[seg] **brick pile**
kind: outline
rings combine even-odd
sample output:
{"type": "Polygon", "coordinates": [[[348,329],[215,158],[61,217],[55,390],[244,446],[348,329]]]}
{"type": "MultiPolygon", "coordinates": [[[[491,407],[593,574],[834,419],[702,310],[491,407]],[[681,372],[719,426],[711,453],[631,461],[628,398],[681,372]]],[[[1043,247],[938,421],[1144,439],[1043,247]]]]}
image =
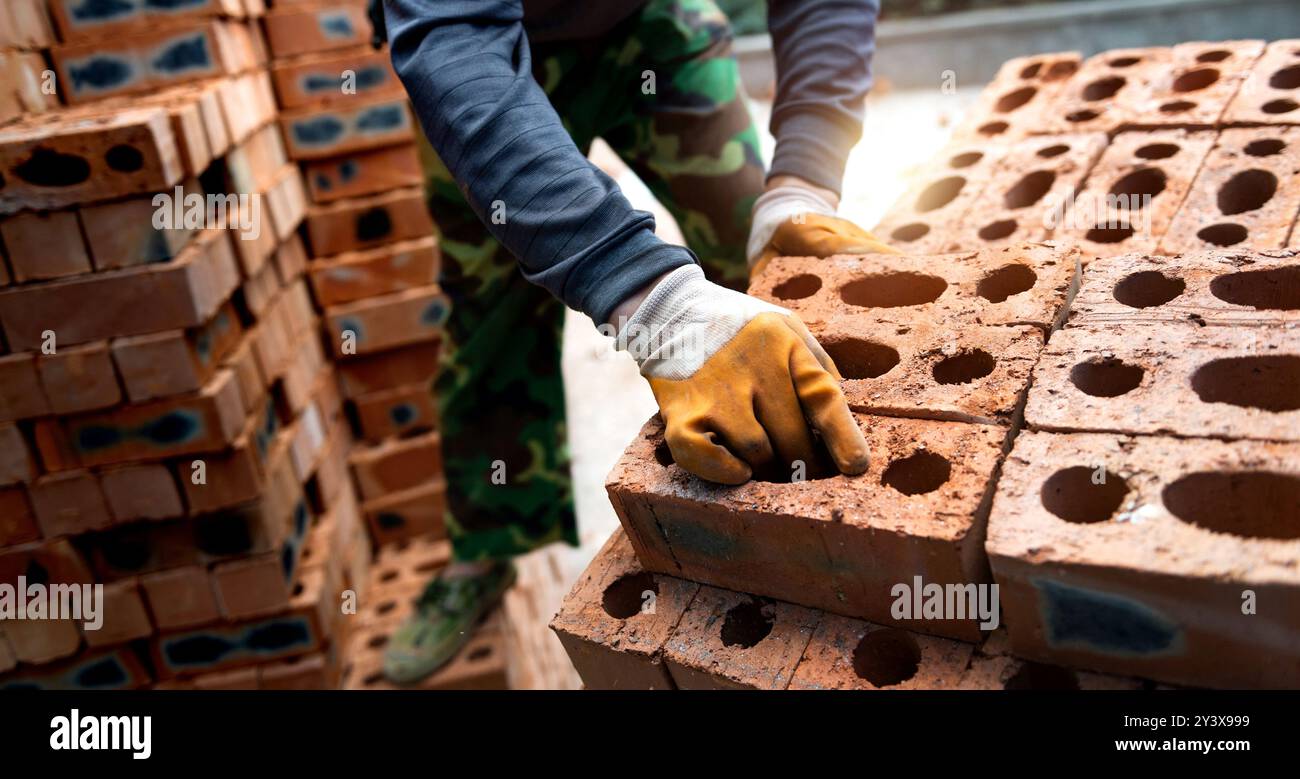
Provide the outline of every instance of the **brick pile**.
{"type": "Polygon", "coordinates": [[[341,591],[366,577],[369,548],[345,465],[349,439],[335,375],[323,349],[304,271],[307,257],[298,230],[308,205],[301,176],[284,152],[260,23],[261,0],[209,0],[164,4],[50,1],[5,3],[3,12],[23,17],[18,44],[29,47],[18,60],[37,60],[63,106],[32,105],[0,127],[0,235],[4,248],[0,289],[0,581],[9,584],[103,584],[103,629],[85,631],[81,620],[6,620],[0,627],[0,687],[329,687],[337,683],[341,591]],[[237,195],[252,196],[245,212],[234,206],[237,195]]]}
{"type": "Polygon", "coordinates": [[[842,369],[844,391],[874,454],[867,474],[845,478],[826,463],[809,463],[793,478],[727,487],[700,481],[674,464],[658,417],[648,422],[606,480],[621,528],[567,597],[552,625],[588,687],[899,688],[1150,688],[1155,686],[1300,687],[1300,621],[1296,617],[1300,536],[1300,256],[1295,247],[1299,41],[1217,43],[1013,60],[993,80],[971,117],[879,227],[905,254],[774,259],[749,292],[798,312],[842,369]],[[1070,215],[1113,194],[1150,194],[1142,229],[1128,232],[1070,215]],[[998,584],[1002,627],[990,634],[971,611],[952,611],[981,585],[998,584]],[[927,613],[916,595],[934,587],[950,608],[927,613]],[[1228,224],[1241,239],[1219,241],[1228,224]],[[900,608],[909,592],[920,609],[900,608]]]}

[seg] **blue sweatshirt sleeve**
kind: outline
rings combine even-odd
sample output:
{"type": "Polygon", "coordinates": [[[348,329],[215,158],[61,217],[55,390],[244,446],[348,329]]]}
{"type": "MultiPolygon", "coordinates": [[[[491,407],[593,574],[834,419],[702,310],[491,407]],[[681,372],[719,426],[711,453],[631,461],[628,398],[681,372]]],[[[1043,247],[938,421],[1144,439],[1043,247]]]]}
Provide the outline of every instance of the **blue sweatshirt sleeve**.
{"type": "Polygon", "coordinates": [[[429,141],[486,227],[517,259],[526,279],[547,289],[561,301],[602,323],[621,301],[663,273],[696,261],[690,250],[665,243],[655,236],[653,215],[633,209],[614,182],[584,157],[567,133],[547,97],[532,77],[531,55],[524,30],[522,0],[385,0],[385,17],[394,67],[406,88],[429,141]]]}
{"type": "Polygon", "coordinates": [[[871,64],[879,0],[770,0],[768,21],[776,63],[777,87],[770,127],[777,144],[768,176],[794,175],[836,192],[841,191],[844,166],[849,153],[861,136],[865,99],[871,85],[871,64]]]}

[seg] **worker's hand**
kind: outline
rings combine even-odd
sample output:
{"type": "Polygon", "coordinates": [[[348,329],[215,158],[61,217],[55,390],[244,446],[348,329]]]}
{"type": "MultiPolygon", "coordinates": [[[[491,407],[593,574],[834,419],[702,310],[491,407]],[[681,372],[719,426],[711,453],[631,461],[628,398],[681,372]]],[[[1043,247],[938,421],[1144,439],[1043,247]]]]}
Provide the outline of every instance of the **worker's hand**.
{"type": "Polygon", "coordinates": [[[867,443],[848,408],[839,385],[840,376],[832,361],[797,317],[787,310],[708,282],[698,265],[678,268],[660,279],[624,322],[618,322],[620,347],[631,352],[650,384],[666,424],[666,440],[676,463],[698,477],[725,484],[742,484],[755,472],[775,472],[802,464],[808,469],[818,462],[812,429],[816,429],[835,463],[844,474],[862,474],[868,467],[867,443]]]}
{"type": "Polygon", "coordinates": [[[832,192],[791,176],[775,177],[769,184],[767,191],[756,200],[752,214],[752,225],[747,248],[751,277],[759,274],[770,259],[776,256],[803,256],[828,257],[837,254],[898,253],[869,233],[851,222],[835,217],[839,198],[832,192]]]}

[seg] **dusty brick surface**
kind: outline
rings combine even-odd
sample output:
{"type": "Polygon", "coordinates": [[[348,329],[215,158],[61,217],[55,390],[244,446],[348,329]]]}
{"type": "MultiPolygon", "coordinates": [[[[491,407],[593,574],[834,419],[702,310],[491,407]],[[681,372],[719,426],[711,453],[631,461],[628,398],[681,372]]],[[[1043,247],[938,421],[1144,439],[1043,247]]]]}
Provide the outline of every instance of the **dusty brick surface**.
{"type": "Polygon", "coordinates": [[[1257,252],[1222,250],[1189,253],[1175,257],[1133,254],[1092,262],[1085,273],[1072,307],[1069,326],[1103,326],[1125,324],[1169,324],[1182,321],[1205,326],[1265,327],[1300,326],[1300,249],[1257,252]]]}
{"type": "Polygon", "coordinates": [[[1231,124],[1300,124],[1300,39],[1272,41],[1257,61],[1223,116],[1223,122],[1231,124]]]}
{"type": "Polygon", "coordinates": [[[1187,324],[1157,328],[1136,326],[1070,327],[1053,337],[1035,370],[1025,414],[1027,424],[1036,429],[1054,431],[1096,431],[1263,440],[1300,440],[1300,331],[1198,327],[1187,324]]]}
{"type": "Polygon", "coordinates": [[[1059,52],[1011,59],[1006,62],[986,87],[965,121],[955,130],[954,137],[961,138],[995,139],[1007,141],[1017,140],[1036,130],[1043,122],[1043,112],[1051,107],[1083,62],[1079,52],[1059,52]]]}
{"type": "Polygon", "coordinates": [[[1220,120],[1228,106],[1250,74],[1253,66],[1264,50],[1263,41],[1184,42],[1172,48],[1169,62],[1153,70],[1154,77],[1146,91],[1135,104],[1131,126],[1150,127],[1214,127],[1220,120]]]}
{"type": "Polygon", "coordinates": [[[972,140],[951,144],[936,155],[935,161],[915,176],[915,182],[878,223],[872,232],[894,247],[911,254],[935,254],[960,250],[965,247],[954,245],[962,221],[987,187],[1000,160],[1007,152],[1007,147],[997,143],[972,140]]]}
{"type": "Polygon", "coordinates": [[[1110,134],[1135,121],[1138,104],[1164,70],[1169,68],[1173,53],[1168,47],[1147,47],[1109,50],[1095,55],[1084,62],[1077,73],[1066,83],[1053,103],[1041,110],[1038,130],[1044,133],[1104,132],[1110,134]]]}
{"type": "Polygon", "coordinates": [[[824,613],[805,650],[789,686],[792,690],[952,689],[958,687],[972,655],[972,645],[824,613]]]}
{"type": "Polygon", "coordinates": [[[1217,135],[1214,131],[1171,130],[1121,133],[1114,138],[1088,176],[1086,183],[1073,200],[1062,224],[1053,231],[1053,240],[1078,244],[1086,259],[1138,251],[1153,253],[1182,205],[1217,135]]]}
{"type": "Polygon", "coordinates": [[[1032,325],[1046,332],[1063,321],[1066,307],[1077,282],[1078,250],[1046,244],[1024,244],[956,254],[931,256],[893,255],[836,256],[829,259],[776,257],[751,284],[749,293],[796,312],[815,334],[836,317],[846,316],[907,327],[928,325],[1032,325]]]}
{"type": "Polygon", "coordinates": [[[1186,200],[1160,244],[1160,254],[1174,254],[1198,250],[1232,247],[1258,249],[1284,248],[1300,210],[1300,189],[1291,184],[1300,169],[1300,127],[1225,129],[1207,158],[1186,200]]]}
{"type": "Polygon", "coordinates": [[[699,589],[696,583],[660,574],[652,574],[642,568],[625,533],[620,529],[613,534],[580,577],[564,600],[549,626],[559,638],[587,689],[670,689],[674,686],[662,658],[663,649],[699,589]]]}
{"type": "Polygon", "coordinates": [[[751,595],[702,585],[664,648],[664,663],[679,689],[745,689],[778,690],[786,689],[821,616],[815,610],[751,595]]]}
{"type": "Polygon", "coordinates": [[[851,409],[869,414],[1005,425],[1013,424],[1018,418],[1033,369],[1043,345],[1042,332],[1032,327],[934,326],[922,323],[911,327],[872,322],[868,316],[837,318],[818,332],[818,337],[844,379],[842,387],[851,409]]]}
{"type": "Polygon", "coordinates": [[[987,549],[1001,591],[1003,615],[1015,654],[1037,661],[1184,684],[1231,687],[1291,688],[1300,684],[1299,616],[1295,609],[1300,551],[1294,520],[1300,500],[1300,447],[1290,444],[1126,437],[1110,435],[1023,433],[1004,467],[990,521],[987,549]],[[1246,614],[1246,590],[1257,600],[1254,613],[1246,614]]]}
{"type": "Polygon", "coordinates": [[[607,478],[606,490],[642,564],[649,570],[863,618],[957,638],[973,639],[979,635],[975,620],[895,620],[891,613],[891,588],[916,576],[940,584],[987,581],[982,539],[993,474],[1000,460],[1005,431],[999,427],[857,415],[872,454],[870,469],[862,476],[817,478],[823,472],[812,465],[806,481],[795,483],[750,482],[734,488],[700,481],[672,463],[657,416],[646,425],[607,478]]]}

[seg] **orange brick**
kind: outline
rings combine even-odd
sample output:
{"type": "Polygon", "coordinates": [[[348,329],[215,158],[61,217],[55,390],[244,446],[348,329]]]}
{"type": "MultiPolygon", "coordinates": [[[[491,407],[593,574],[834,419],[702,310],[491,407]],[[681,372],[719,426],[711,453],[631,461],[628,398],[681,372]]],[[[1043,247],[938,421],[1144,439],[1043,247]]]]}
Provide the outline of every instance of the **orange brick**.
{"type": "Polygon", "coordinates": [[[40,531],[33,514],[25,491],[22,487],[0,488],[0,546],[7,546],[31,542],[40,538],[40,531]]]}
{"type": "Polygon", "coordinates": [[[325,654],[318,653],[265,664],[259,666],[259,689],[294,690],[319,690],[334,689],[337,685],[338,670],[325,654]]]}
{"type": "Polygon", "coordinates": [[[4,33],[9,44],[23,48],[42,48],[50,46],[57,40],[50,20],[45,2],[41,0],[8,0],[4,3],[8,26],[4,33]]]}
{"type": "Polygon", "coordinates": [[[35,356],[30,353],[0,355],[0,419],[8,420],[21,419],[49,413],[50,407],[40,383],[35,356]]]}
{"type": "Polygon", "coordinates": [[[310,266],[310,279],[320,306],[330,306],[437,283],[440,256],[435,239],[430,236],[419,240],[386,245],[373,249],[347,253],[313,261],[310,266]]]}
{"type": "Polygon", "coordinates": [[[335,49],[351,48],[368,44],[371,34],[371,27],[363,4],[347,0],[336,0],[305,8],[288,7],[283,9],[278,8],[263,18],[263,25],[271,55],[277,59],[335,49]]]}
{"type": "Polygon", "coordinates": [[[258,670],[255,666],[202,674],[191,679],[195,689],[208,690],[252,690],[258,688],[258,670]]]}
{"type": "Polygon", "coordinates": [[[99,615],[103,622],[98,630],[91,630],[82,623],[82,631],[86,644],[91,647],[107,646],[147,637],[154,632],[137,578],[130,578],[104,585],[99,615]]]}
{"type": "Polygon", "coordinates": [[[242,16],[245,12],[239,0],[191,0],[183,4],[165,4],[119,3],[104,11],[104,4],[89,0],[49,0],[49,7],[62,39],[68,41],[105,38],[117,34],[133,32],[159,25],[219,16],[242,16]]]}
{"type": "Polygon", "coordinates": [[[442,471],[440,436],[436,431],[412,437],[389,440],[371,447],[357,446],[348,459],[362,500],[377,498],[389,493],[414,487],[438,477],[442,471]]]}
{"type": "Polygon", "coordinates": [[[81,635],[78,629],[78,623],[67,619],[26,619],[5,621],[5,635],[17,659],[22,662],[36,664],[48,663],[74,654],[81,648],[81,635]]]}
{"type": "Polygon", "coordinates": [[[196,626],[216,621],[221,617],[207,571],[200,566],[190,565],[147,574],[139,578],[155,622],[159,628],[165,630],[196,626]]]}
{"type": "Polygon", "coordinates": [[[438,424],[436,400],[431,385],[426,383],[383,390],[356,398],[353,401],[360,430],[361,437],[370,442],[377,442],[390,436],[435,428],[438,424]]]}
{"type": "Polygon", "coordinates": [[[356,354],[366,354],[437,338],[448,315],[450,302],[436,284],[331,307],[326,310],[325,318],[333,350],[337,356],[345,356],[343,334],[351,332],[356,354]]]}
{"type": "Polygon", "coordinates": [[[182,516],[185,512],[178,488],[170,470],[163,464],[132,465],[104,470],[99,474],[101,486],[111,513],[117,522],[141,519],[164,519],[182,516]]]}
{"type": "Polygon", "coordinates": [[[264,198],[265,212],[270,218],[274,234],[282,243],[294,235],[306,212],[307,206],[307,199],[300,172],[296,165],[287,165],[279,172],[275,183],[264,198]]]}
{"type": "Polygon", "coordinates": [[[112,343],[113,358],[130,402],[137,403],[156,398],[199,390],[225,359],[241,342],[243,331],[233,306],[227,303],[205,325],[186,331],[177,330],[115,339],[112,343]]]}
{"type": "Polygon", "coordinates": [[[301,276],[306,267],[307,261],[306,250],[301,238],[295,234],[277,248],[273,258],[281,284],[286,285],[301,276]]]}
{"type": "Polygon", "coordinates": [[[272,78],[281,108],[288,110],[316,104],[335,103],[348,103],[376,95],[402,93],[403,89],[392,67],[388,53],[366,47],[346,51],[306,56],[276,63],[272,69],[272,78]]]}
{"type": "Polygon", "coordinates": [[[44,392],[52,411],[57,414],[66,414],[105,408],[115,405],[123,399],[107,342],[101,341],[89,344],[63,347],[51,355],[42,355],[37,358],[37,366],[44,392]]]}
{"type": "Polygon", "coordinates": [[[106,527],[111,523],[112,518],[98,480],[88,471],[78,470],[42,476],[30,485],[29,492],[36,519],[45,536],[74,535],[106,527]]]}
{"type": "Polygon", "coordinates": [[[433,234],[434,229],[421,188],[408,188],[364,198],[338,201],[330,204],[311,207],[306,216],[306,230],[315,256],[321,257],[370,248],[393,242],[425,238],[433,234]]]}
{"type": "Polygon", "coordinates": [[[404,145],[345,155],[335,159],[307,161],[303,167],[310,197],[314,203],[329,203],[345,198],[353,198],[422,184],[421,164],[415,145],[404,145]]]}
{"type": "MultiPolygon", "coordinates": [[[[157,210],[152,197],[143,197],[84,207],[79,212],[95,269],[99,271],[167,262],[176,258],[196,233],[182,224],[170,229],[159,230],[154,227],[154,215],[157,210]]],[[[203,195],[196,182],[191,182],[183,188],[188,193],[203,195]]]]}
{"type": "Polygon", "coordinates": [[[279,120],[290,156],[296,160],[319,159],[401,143],[413,139],[413,124],[406,96],[400,94],[375,96],[341,104],[309,107],[282,114],[279,120]]]}
{"type": "Polygon", "coordinates": [[[22,213],[0,222],[0,234],[4,241],[15,280],[19,282],[50,279],[86,273],[91,270],[90,258],[74,211],[59,211],[44,213],[22,213]]]}
{"type": "Polygon", "coordinates": [[[414,488],[389,494],[363,504],[362,509],[376,546],[420,536],[446,537],[444,519],[446,485],[440,480],[435,480],[414,488]]]}
{"type": "Polygon", "coordinates": [[[32,481],[38,470],[29,446],[21,430],[15,425],[0,423],[0,485],[4,485],[32,481]]]}
{"type": "Polygon", "coordinates": [[[336,364],[341,390],[346,398],[356,398],[376,391],[420,383],[428,383],[438,371],[440,345],[436,341],[385,351],[374,355],[355,358],[336,364]]]}
{"type": "Polygon", "coordinates": [[[279,552],[270,552],[215,565],[212,571],[212,578],[219,606],[224,617],[234,620],[266,615],[284,610],[288,606],[291,590],[279,552]]]}

